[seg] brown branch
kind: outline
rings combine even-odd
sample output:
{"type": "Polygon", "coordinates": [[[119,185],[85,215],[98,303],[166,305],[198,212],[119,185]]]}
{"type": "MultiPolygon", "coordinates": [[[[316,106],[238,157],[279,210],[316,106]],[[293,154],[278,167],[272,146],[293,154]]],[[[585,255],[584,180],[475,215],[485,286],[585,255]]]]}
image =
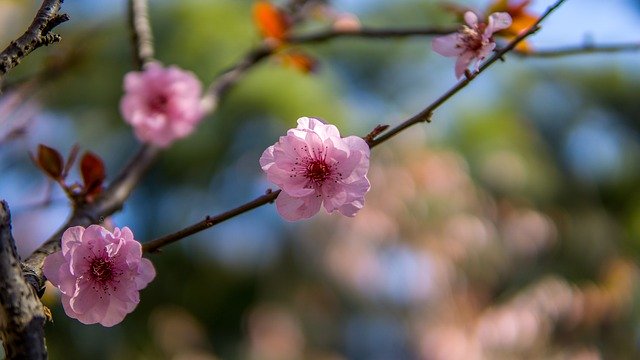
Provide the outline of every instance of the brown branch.
{"type": "Polygon", "coordinates": [[[8,206],[5,201],[0,201],[0,336],[8,359],[47,359],[44,334],[44,324],[46,319],[42,305],[32,287],[25,281],[11,232],[11,219],[8,206]]]}
{"type": "Polygon", "coordinates": [[[524,57],[534,57],[547,58],[567,56],[589,54],[627,52],[634,52],[640,50],[640,42],[636,42],[634,43],[608,44],[602,44],[598,45],[594,44],[587,44],[575,46],[570,46],[553,49],[540,49],[527,52],[519,51],[514,51],[515,54],[524,57]]]}
{"type": "Polygon", "coordinates": [[[137,69],[142,69],[143,65],[154,60],[153,34],[149,18],[148,5],[147,0],[128,0],[128,19],[131,32],[131,37],[133,48],[134,60],[134,64],[137,69]]]}
{"type": "MultiPolygon", "coordinates": [[[[372,148],[388,140],[404,130],[420,122],[429,122],[434,111],[465,87],[481,73],[498,60],[502,59],[505,54],[513,49],[522,41],[539,30],[539,24],[566,0],[558,0],[555,4],[548,8],[538,20],[527,31],[522,33],[503,48],[498,51],[479,67],[478,72],[472,73],[468,72],[466,77],[420,112],[402,123],[392,128],[381,136],[375,137],[389,127],[385,125],[378,125],[367,135],[363,137],[371,149],[372,148]]],[[[162,247],[209,228],[219,223],[256,208],[273,202],[281,190],[273,192],[270,190],[265,194],[247,203],[213,217],[208,216],[203,220],[171,234],[146,242],[143,246],[144,252],[156,252],[162,247]]]]}
{"type": "Polygon", "coordinates": [[[7,72],[19,64],[21,60],[37,48],[57,42],[61,40],[60,35],[51,32],[52,29],[69,19],[68,15],[58,13],[62,4],[63,0],[44,0],[33,21],[24,34],[17,39],[11,42],[0,54],[0,84],[1,84],[7,72]]]}
{"type": "Polygon", "coordinates": [[[323,42],[329,40],[337,38],[347,38],[384,39],[417,36],[425,36],[449,34],[458,30],[458,28],[424,27],[414,27],[416,28],[392,29],[387,29],[363,28],[355,30],[339,30],[331,29],[309,34],[292,36],[287,40],[290,44],[297,44],[323,42]]]}
{"type": "Polygon", "coordinates": [[[148,242],[144,243],[142,248],[144,252],[157,252],[162,247],[169,244],[209,228],[215,225],[239,215],[274,201],[282,190],[272,191],[270,188],[265,194],[247,203],[212,217],[208,216],[203,220],[179,231],[156,239],[148,242]]]}
{"type": "Polygon", "coordinates": [[[263,41],[259,46],[249,52],[236,64],[216,77],[216,79],[209,87],[202,101],[203,104],[208,112],[213,112],[217,106],[219,101],[251,68],[274,53],[276,50],[276,45],[267,41],[263,41]]]}

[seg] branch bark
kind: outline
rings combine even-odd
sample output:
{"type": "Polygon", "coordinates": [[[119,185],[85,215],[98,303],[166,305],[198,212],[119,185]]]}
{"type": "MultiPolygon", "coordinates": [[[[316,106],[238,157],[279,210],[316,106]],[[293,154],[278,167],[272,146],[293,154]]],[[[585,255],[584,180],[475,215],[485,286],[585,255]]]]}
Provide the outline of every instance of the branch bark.
{"type": "Polygon", "coordinates": [[[44,324],[46,320],[42,305],[32,287],[25,281],[11,232],[11,219],[8,204],[0,200],[0,334],[5,350],[8,359],[46,359],[47,355],[44,334],[44,324]]]}
{"type": "Polygon", "coordinates": [[[148,5],[147,0],[128,0],[128,19],[131,30],[131,34],[134,56],[134,64],[137,69],[141,69],[148,62],[153,61],[154,55],[153,37],[152,30],[149,18],[148,5]]]}
{"type": "Polygon", "coordinates": [[[523,57],[530,57],[549,58],[588,54],[606,53],[629,52],[640,51],[640,42],[635,42],[633,43],[607,44],[587,44],[575,46],[560,47],[553,49],[538,49],[533,51],[527,52],[516,51],[515,53],[523,57]]]}
{"type": "Polygon", "coordinates": [[[423,36],[442,35],[452,33],[458,30],[458,27],[445,28],[439,27],[414,27],[410,28],[399,28],[395,29],[383,28],[364,28],[353,30],[337,30],[331,29],[308,34],[292,36],[287,41],[292,44],[298,44],[322,42],[337,38],[345,38],[349,37],[354,38],[383,39],[401,38],[415,36],[423,36]]]}
{"type": "Polygon", "coordinates": [[[52,29],[69,19],[68,14],[58,14],[63,0],[44,0],[33,21],[24,34],[17,39],[11,42],[0,54],[0,86],[6,73],[19,64],[21,60],[37,48],[57,42],[61,40],[60,35],[51,32],[52,29]]]}

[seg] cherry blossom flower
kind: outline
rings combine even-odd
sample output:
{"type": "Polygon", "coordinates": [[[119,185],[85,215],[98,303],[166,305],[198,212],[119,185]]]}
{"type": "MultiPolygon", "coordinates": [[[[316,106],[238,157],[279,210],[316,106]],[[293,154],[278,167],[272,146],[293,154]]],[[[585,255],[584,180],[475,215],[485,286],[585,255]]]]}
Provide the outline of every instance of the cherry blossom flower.
{"type": "Polygon", "coordinates": [[[135,134],[141,141],[150,143],[162,147],[167,147],[176,140],[188,136],[204,116],[204,110],[200,103],[202,90],[201,84],[193,73],[181,69],[175,66],[164,68],[159,63],[149,63],[142,72],[129,72],[124,79],[124,87],[125,93],[120,104],[121,113],[126,121],[134,127],[135,134]]]}
{"type": "Polygon", "coordinates": [[[139,290],[143,289],[155,276],[155,271],[151,262],[141,257],[142,252],[140,243],[135,240],[129,228],[115,228],[113,233],[98,225],[92,225],[86,228],[79,226],[68,228],[62,236],[62,251],[49,255],[45,260],[43,270],[45,275],[61,292],[61,299],[65,312],[69,317],[74,318],[85,324],[99,323],[104,326],[109,327],[120,323],[128,313],[132,312],[139,302],[139,290]]]}
{"type": "Polygon", "coordinates": [[[493,37],[493,33],[510,27],[512,21],[510,15],[504,12],[499,12],[491,14],[488,18],[488,24],[478,22],[478,17],[473,11],[468,11],[464,14],[464,18],[467,25],[463,25],[460,31],[447,35],[434,38],[432,42],[432,49],[443,56],[452,57],[457,57],[455,68],[455,73],[457,78],[461,78],[465,71],[472,63],[476,63],[475,69],[477,72],[479,66],[479,62],[483,60],[492,52],[496,45],[493,37]]]}
{"type": "Polygon", "coordinates": [[[260,159],[260,164],[268,179],[282,189],[276,201],[277,210],[284,219],[291,221],[309,218],[318,212],[322,204],[328,212],[338,211],[344,215],[352,217],[364,206],[364,196],[371,187],[366,175],[369,167],[370,149],[364,140],[356,136],[341,138],[337,128],[314,118],[303,117],[298,120],[297,128],[289,130],[286,136],[280,137],[279,141],[265,150],[260,159]]]}

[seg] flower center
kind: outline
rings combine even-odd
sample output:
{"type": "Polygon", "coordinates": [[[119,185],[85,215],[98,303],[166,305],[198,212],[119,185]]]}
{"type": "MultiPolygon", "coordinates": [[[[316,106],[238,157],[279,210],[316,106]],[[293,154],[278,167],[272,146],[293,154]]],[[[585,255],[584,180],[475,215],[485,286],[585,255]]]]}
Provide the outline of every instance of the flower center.
{"type": "Polygon", "coordinates": [[[102,283],[109,281],[113,278],[113,272],[112,265],[111,261],[100,258],[97,258],[92,261],[90,268],[91,273],[91,277],[96,281],[102,283]]]}
{"type": "Polygon", "coordinates": [[[159,94],[155,96],[151,98],[150,98],[147,104],[150,111],[156,113],[161,113],[166,112],[168,103],[169,100],[167,96],[163,94],[159,94]]]}
{"type": "Polygon", "coordinates": [[[330,166],[325,163],[324,161],[320,160],[315,160],[308,163],[307,166],[305,175],[308,179],[317,184],[320,184],[331,175],[331,171],[330,166]]]}
{"type": "Polygon", "coordinates": [[[464,46],[467,50],[476,51],[482,48],[483,44],[483,37],[482,33],[479,28],[471,28],[465,25],[460,32],[462,40],[464,46]]]}

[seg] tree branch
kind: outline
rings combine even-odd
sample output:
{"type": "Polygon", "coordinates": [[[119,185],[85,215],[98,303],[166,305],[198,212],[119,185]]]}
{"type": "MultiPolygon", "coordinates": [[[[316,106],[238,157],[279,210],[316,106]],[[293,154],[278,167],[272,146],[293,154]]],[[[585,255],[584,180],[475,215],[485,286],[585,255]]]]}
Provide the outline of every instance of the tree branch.
{"type": "Polygon", "coordinates": [[[371,28],[364,28],[353,30],[337,30],[331,29],[309,34],[292,36],[287,40],[290,44],[297,44],[323,42],[329,40],[337,38],[349,38],[384,39],[415,36],[425,36],[449,34],[458,30],[458,27],[453,28],[431,27],[416,27],[412,28],[397,29],[371,28]]]}
{"type": "MultiPolygon", "coordinates": [[[[538,31],[540,23],[566,0],[558,0],[555,4],[548,8],[538,20],[527,30],[514,39],[506,46],[498,51],[480,66],[479,70],[474,73],[467,73],[466,77],[420,112],[376,138],[376,136],[387,129],[387,125],[379,125],[363,138],[371,148],[376,146],[388,140],[404,130],[420,122],[429,122],[434,111],[465,87],[481,73],[498,60],[503,58],[506,53],[514,49],[522,40],[538,31]]],[[[156,252],[162,247],[209,228],[217,224],[256,208],[274,202],[281,190],[273,192],[269,190],[266,194],[242,205],[213,217],[208,216],[203,220],[176,232],[147,242],[143,246],[143,252],[156,252]]]]}
{"type": "Polygon", "coordinates": [[[162,247],[169,244],[209,228],[215,225],[256,208],[274,201],[282,190],[272,191],[270,188],[265,194],[245,204],[212,217],[208,216],[203,220],[179,231],[145,243],[142,246],[143,252],[157,252],[162,247]]]}
{"type": "Polygon", "coordinates": [[[131,42],[133,46],[134,64],[137,69],[142,69],[143,65],[154,60],[153,34],[149,18],[148,5],[147,0],[128,0],[128,18],[131,31],[131,42]]]}
{"type": "Polygon", "coordinates": [[[1,84],[7,72],[19,64],[21,60],[37,48],[57,42],[61,40],[60,35],[51,32],[52,29],[69,19],[68,15],[58,13],[62,4],[63,0],[44,0],[33,21],[24,34],[17,39],[11,42],[0,54],[0,84],[1,84]]]}
{"type": "Polygon", "coordinates": [[[575,46],[570,46],[553,49],[540,49],[528,52],[518,51],[514,51],[515,54],[524,57],[534,57],[547,58],[567,56],[587,54],[626,52],[634,52],[640,50],[640,42],[633,43],[609,44],[587,44],[575,46]]]}
{"type": "Polygon", "coordinates": [[[32,288],[25,281],[11,232],[11,219],[9,209],[6,202],[0,200],[0,334],[8,359],[46,359],[47,355],[44,337],[44,324],[46,320],[42,305],[32,288]]]}
{"type": "Polygon", "coordinates": [[[209,87],[202,101],[203,105],[208,112],[214,112],[219,101],[247,72],[251,68],[266,58],[274,53],[276,49],[276,45],[264,40],[260,45],[247,53],[242,60],[227,70],[222,72],[209,87]]]}

